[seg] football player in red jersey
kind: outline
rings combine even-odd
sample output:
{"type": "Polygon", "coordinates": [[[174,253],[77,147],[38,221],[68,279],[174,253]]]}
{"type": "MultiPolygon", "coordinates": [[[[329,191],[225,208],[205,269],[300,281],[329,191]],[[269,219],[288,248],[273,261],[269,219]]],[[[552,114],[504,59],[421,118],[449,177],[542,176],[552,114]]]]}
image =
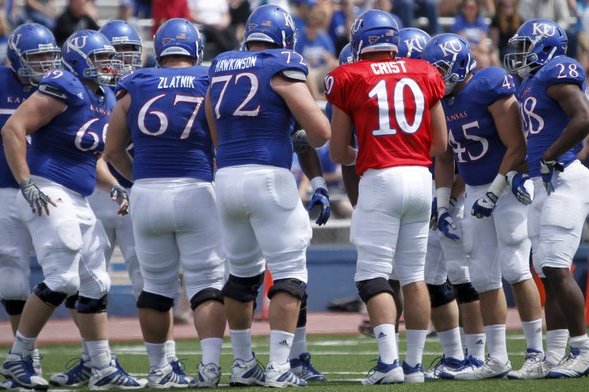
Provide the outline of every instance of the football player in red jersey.
{"type": "Polygon", "coordinates": [[[333,107],[330,155],[335,162],[346,165],[356,162],[356,172],[361,176],[358,203],[352,217],[351,238],[359,253],[355,278],[360,296],[366,303],[378,346],[379,362],[362,384],[376,384],[406,382],[423,382],[422,356],[430,315],[429,297],[424,280],[424,268],[428,234],[431,202],[431,175],[428,169],[432,157],[446,150],[447,130],[440,100],[444,93],[444,84],[437,70],[422,60],[408,59],[394,60],[397,50],[397,25],[389,13],[370,9],[359,16],[352,27],[351,43],[353,56],[359,61],[338,67],[325,78],[326,97],[333,107]],[[395,338],[395,306],[389,281],[393,268],[393,260],[404,294],[408,345],[406,358],[400,367],[395,338]],[[358,150],[348,145],[353,126],[356,130],[358,150]]]}

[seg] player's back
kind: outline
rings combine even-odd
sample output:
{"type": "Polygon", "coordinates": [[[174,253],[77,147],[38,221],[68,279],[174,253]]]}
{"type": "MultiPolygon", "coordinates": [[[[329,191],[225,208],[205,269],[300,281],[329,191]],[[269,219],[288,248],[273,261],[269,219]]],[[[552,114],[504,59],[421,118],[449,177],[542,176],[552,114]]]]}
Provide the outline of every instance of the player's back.
{"type": "MultiPolygon", "coordinates": [[[[26,100],[31,94],[35,90],[33,86],[29,85],[23,85],[19,80],[13,70],[7,67],[0,66],[0,84],[2,87],[0,90],[0,130],[8,119],[20,104],[26,100]]],[[[18,188],[18,185],[14,179],[4,155],[1,134],[0,137],[0,188],[18,188]]]]}
{"type": "Polygon", "coordinates": [[[366,169],[409,165],[428,166],[432,163],[429,154],[431,144],[430,121],[430,109],[443,97],[444,87],[443,82],[435,68],[425,61],[412,59],[386,60],[362,60],[355,63],[341,65],[329,74],[326,79],[326,91],[329,101],[352,117],[356,130],[359,148],[356,164],[357,170],[361,175],[366,169]]]}
{"type": "Polygon", "coordinates": [[[66,106],[64,112],[55,117],[47,124],[31,135],[31,147],[28,159],[31,173],[51,180],[85,196],[91,194],[95,188],[97,152],[103,151],[104,145],[104,139],[109,119],[115,104],[114,94],[109,88],[100,87],[97,93],[93,91],[69,71],[65,70],[54,70],[47,73],[39,84],[39,91],[63,102],[66,106]]]}
{"type": "MultiPolygon", "coordinates": [[[[559,84],[576,84],[582,91],[586,90],[585,73],[581,65],[575,60],[566,56],[555,56],[534,74],[523,80],[518,89],[517,94],[523,121],[524,129],[527,133],[527,141],[529,173],[533,177],[540,176],[540,160],[545,151],[558,139],[567,125],[570,119],[558,103],[548,95],[547,90],[552,86],[559,84]]],[[[575,160],[577,152],[581,149],[580,143],[556,159],[565,166],[575,160]]]]}
{"type": "Polygon", "coordinates": [[[234,51],[223,53],[214,59],[209,71],[211,86],[211,95],[218,133],[217,160],[218,167],[252,164],[270,165],[290,169],[293,150],[290,138],[293,122],[292,116],[285,102],[272,88],[271,79],[276,75],[294,73],[299,77],[307,73],[307,68],[299,54],[289,49],[270,49],[261,51],[234,51]]]}
{"type": "Polygon", "coordinates": [[[488,108],[496,101],[510,96],[515,93],[515,85],[511,76],[499,67],[490,67],[476,72],[464,87],[454,95],[443,99],[443,105],[449,132],[449,141],[454,151],[459,172],[466,184],[473,186],[487,184],[493,181],[497,173],[506,149],[498,134],[493,117],[488,108]]]}
{"type": "Polygon", "coordinates": [[[147,68],[135,71],[119,81],[118,90],[119,97],[124,91],[132,96],[128,116],[128,122],[134,149],[133,175],[135,180],[146,178],[194,178],[212,182],[212,171],[213,149],[204,109],[204,99],[208,85],[207,71],[203,66],[172,68],[147,68]]]}

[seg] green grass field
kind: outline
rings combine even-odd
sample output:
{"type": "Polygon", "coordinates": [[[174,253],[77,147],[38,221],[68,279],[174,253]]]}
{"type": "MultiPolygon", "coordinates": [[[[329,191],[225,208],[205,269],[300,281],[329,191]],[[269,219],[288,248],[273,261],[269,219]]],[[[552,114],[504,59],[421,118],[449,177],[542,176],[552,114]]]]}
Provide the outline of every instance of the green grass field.
{"type": "MultiPolygon", "coordinates": [[[[311,383],[308,389],[326,392],[338,392],[375,389],[393,389],[397,391],[433,391],[437,392],[448,391],[456,392],[469,391],[502,391],[549,392],[574,391],[585,392],[589,391],[589,378],[566,380],[545,380],[523,381],[496,380],[472,382],[436,381],[420,385],[362,386],[359,382],[376,363],[376,346],[373,338],[362,336],[313,335],[309,337],[309,350],[312,355],[312,362],[315,367],[325,373],[329,381],[325,383],[311,383]]],[[[113,344],[112,348],[127,371],[142,378],[146,376],[148,364],[144,346],[138,343],[113,344]]],[[[46,345],[40,347],[44,372],[47,376],[63,370],[66,362],[79,355],[79,345],[46,345]]],[[[178,341],[177,346],[178,357],[184,362],[187,372],[194,377],[200,354],[198,342],[194,341],[178,341]]],[[[523,359],[522,353],[525,349],[525,341],[522,335],[510,334],[508,338],[508,349],[514,368],[519,368],[523,359]]],[[[222,362],[223,376],[221,381],[222,389],[228,389],[229,376],[228,372],[231,365],[231,349],[227,340],[223,349],[222,362]]],[[[259,360],[265,364],[268,358],[268,338],[256,337],[253,341],[253,348],[259,360]]],[[[424,360],[424,367],[428,367],[440,351],[440,346],[437,339],[428,339],[424,360]]],[[[406,343],[402,335],[400,349],[403,358],[406,343]]],[[[240,392],[259,390],[259,388],[238,388],[240,392]]],[[[4,353],[8,349],[5,346],[0,348],[4,353]]]]}

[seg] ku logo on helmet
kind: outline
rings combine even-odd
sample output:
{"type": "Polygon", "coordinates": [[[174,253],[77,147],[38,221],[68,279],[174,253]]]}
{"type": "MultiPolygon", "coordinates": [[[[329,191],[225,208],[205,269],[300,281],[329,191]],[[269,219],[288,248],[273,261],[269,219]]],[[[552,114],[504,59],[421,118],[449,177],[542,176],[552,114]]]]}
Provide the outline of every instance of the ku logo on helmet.
{"type": "Polygon", "coordinates": [[[76,48],[81,49],[85,47],[86,45],[88,36],[86,35],[80,35],[70,39],[67,45],[68,51],[68,52],[72,49],[76,48]]]}
{"type": "Polygon", "coordinates": [[[442,51],[444,57],[445,56],[451,55],[455,56],[461,52],[462,46],[461,41],[457,39],[454,39],[443,42],[439,46],[442,51]]]}
{"type": "Polygon", "coordinates": [[[285,19],[285,24],[294,30],[295,30],[295,25],[293,19],[291,15],[287,13],[283,13],[283,15],[285,19]]]}
{"type": "Polygon", "coordinates": [[[408,52],[411,53],[415,50],[418,50],[419,52],[423,51],[424,48],[427,43],[425,38],[423,37],[417,36],[404,41],[404,42],[408,49],[408,52]]]}
{"type": "Polygon", "coordinates": [[[16,49],[18,45],[22,34],[12,34],[8,43],[8,46],[14,49],[16,49]]]}
{"type": "Polygon", "coordinates": [[[531,34],[536,35],[538,35],[550,37],[555,35],[556,33],[556,27],[555,25],[551,25],[544,23],[533,23],[532,27],[533,33],[531,34]]]}

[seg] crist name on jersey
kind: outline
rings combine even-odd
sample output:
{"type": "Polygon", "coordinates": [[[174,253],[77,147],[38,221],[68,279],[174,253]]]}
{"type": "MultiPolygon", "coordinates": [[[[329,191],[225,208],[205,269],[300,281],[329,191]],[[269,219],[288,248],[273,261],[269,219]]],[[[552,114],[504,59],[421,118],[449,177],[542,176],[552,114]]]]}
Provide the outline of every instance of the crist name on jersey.
{"type": "Polygon", "coordinates": [[[229,71],[236,70],[241,70],[254,67],[256,64],[257,56],[252,56],[240,58],[234,58],[222,59],[218,61],[215,67],[215,72],[229,71]]]}
{"type": "Polygon", "coordinates": [[[177,76],[165,77],[159,77],[159,82],[157,87],[158,89],[179,88],[195,88],[194,84],[195,76],[187,76],[175,75],[177,76]]]}
{"type": "Polygon", "coordinates": [[[376,75],[390,74],[394,74],[403,72],[407,72],[405,62],[403,61],[392,61],[388,62],[379,62],[371,64],[371,68],[372,72],[376,75]]]}

